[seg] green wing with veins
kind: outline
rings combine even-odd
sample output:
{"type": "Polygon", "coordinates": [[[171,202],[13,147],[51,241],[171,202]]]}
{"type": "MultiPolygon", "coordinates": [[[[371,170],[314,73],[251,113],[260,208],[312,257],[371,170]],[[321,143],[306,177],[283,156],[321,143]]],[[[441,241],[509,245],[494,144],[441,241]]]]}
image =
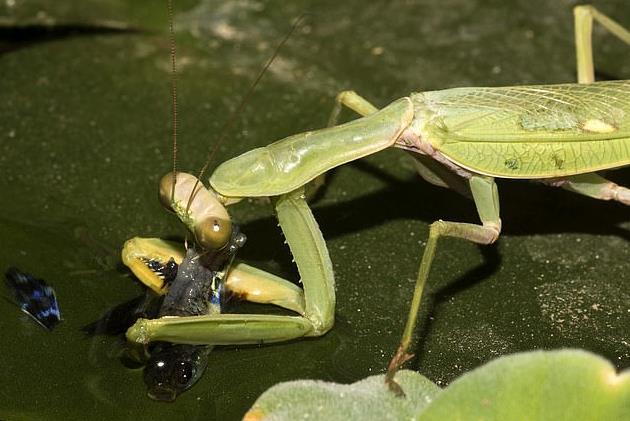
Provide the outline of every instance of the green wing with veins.
{"type": "Polygon", "coordinates": [[[569,84],[490,88],[459,88],[421,93],[412,96],[417,116],[424,120],[422,135],[438,150],[450,160],[463,167],[478,173],[507,178],[541,178],[565,176],[630,165],[630,80],[601,82],[590,84],[569,84]]]}

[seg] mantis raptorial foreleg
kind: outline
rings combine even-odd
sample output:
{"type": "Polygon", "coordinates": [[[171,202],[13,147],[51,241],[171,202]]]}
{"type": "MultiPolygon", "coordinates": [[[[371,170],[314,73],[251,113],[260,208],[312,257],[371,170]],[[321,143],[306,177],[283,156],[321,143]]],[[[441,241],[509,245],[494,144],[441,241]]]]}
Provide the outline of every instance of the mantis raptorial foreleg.
{"type": "MultiPolygon", "coordinates": [[[[232,294],[251,302],[276,305],[296,312],[303,315],[305,311],[304,296],[302,289],[286,280],[241,262],[232,265],[227,277],[224,281],[224,287],[232,294]]],[[[134,237],[126,242],[123,248],[122,255],[123,263],[128,266],[139,280],[158,295],[165,294],[167,286],[163,278],[156,275],[147,262],[173,262],[173,267],[181,265],[187,251],[180,244],[163,240],[158,238],[148,238],[134,237]]]]}
{"type": "Polygon", "coordinates": [[[218,345],[253,344],[284,341],[305,336],[320,336],[333,326],[335,299],[332,266],[321,233],[313,216],[304,199],[302,189],[277,197],[274,204],[278,219],[302,277],[303,293],[286,281],[261,271],[253,270],[247,266],[241,266],[240,280],[230,276],[226,282],[226,287],[243,296],[250,301],[275,304],[298,312],[302,316],[285,316],[254,314],[219,314],[185,317],[164,317],[157,319],[139,319],[127,332],[128,339],[134,342],[145,343],[152,341],[163,341],[176,343],[218,345]]]}
{"type": "Polygon", "coordinates": [[[305,300],[303,290],[294,284],[282,278],[243,263],[237,263],[229,272],[228,278],[224,281],[224,286],[231,294],[248,301],[261,304],[272,304],[295,312],[301,315],[305,315],[305,300]]]}

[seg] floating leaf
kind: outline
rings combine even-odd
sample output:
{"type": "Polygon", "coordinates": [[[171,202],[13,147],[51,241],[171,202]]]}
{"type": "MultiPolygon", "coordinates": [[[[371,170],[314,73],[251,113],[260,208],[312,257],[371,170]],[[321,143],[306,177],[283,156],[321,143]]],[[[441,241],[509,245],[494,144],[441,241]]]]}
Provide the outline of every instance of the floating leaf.
{"type": "Polygon", "coordinates": [[[287,382],[274,386],[262,395],[245,416],[246,421],[265,420],[273,421],[307,419],[346,420],[350,419],[383,420],[417,419],[422,421],[467,420],[503,421],[512,420],[544,421],[549,420],[586,421],[630,419],[630,371],[618,374],[610,363],[598,356],[581,350],[562,350],[524,353],[499,358],[461,377],[442,391],[427,379],[416,372],[400,371],[396,378],[406,394],[406,398],[399,398],[389,391],[383,381],[384,375],[372,376],[348,386],[311,380],[287,382]]]}
{"type": "Polygon", "coordinates": [[[338,384],[312,380],[304,380],[287,382],[276,385],[263,394],[245,416],[246,421],[265,420],[286,420],[309,419],[335,421],[344,421],[358,419],[391,420],[410,419],[432,401],[440,391],[439,387],[424,377],[412,371],[404,370],[397,374],[397,380],[406,393],[406,398],[400,398],[390,392],[384,382],[384,375],[372,376],[349,385],[338,384]]]}

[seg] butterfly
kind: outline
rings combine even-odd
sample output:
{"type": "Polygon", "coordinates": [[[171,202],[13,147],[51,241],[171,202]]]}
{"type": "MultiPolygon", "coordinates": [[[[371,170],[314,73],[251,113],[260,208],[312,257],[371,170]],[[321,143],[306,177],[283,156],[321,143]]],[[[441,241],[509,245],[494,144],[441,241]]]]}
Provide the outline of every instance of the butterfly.
{"type": "Polygon", "coordinates": [[[41,325],[51,331],[61,320],[60,311],[54,290],[42,280],[36,278],[29,274],[22,272],[16,268],[12,267],[7,270],[5,274],[5,282],[7,286],[13,293],[16,302],[23,312],[30,316],[41,325]]]}

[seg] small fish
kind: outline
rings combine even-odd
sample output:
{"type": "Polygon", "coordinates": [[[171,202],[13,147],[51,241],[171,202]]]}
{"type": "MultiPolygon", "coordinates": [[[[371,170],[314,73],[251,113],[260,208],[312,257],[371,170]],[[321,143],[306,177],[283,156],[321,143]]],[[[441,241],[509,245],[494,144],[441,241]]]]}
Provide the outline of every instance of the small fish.
{"type": "MultiPolygon", "coordinates": [[[[148,390],[148,396],[157,401],[172,402],[180,394],[194,385],[203,374],[207,366],[208,355],[212,347],[203,345],[174,344],[166,342],[157,342],[151,347],[150,356],[144,368],[144,380],[148,390]]],[[[174,268],[175,278],[171,280],[168,292],[164,298],[157,316],[178,316],[182,317],[220,312],[220,304],[213,304],[213,297],[220,297],[221,284],[222,280],[217,271],[210,270],[201,264],[200,256],[194,249],[190,248],[181,264],[174,268]]]]}
{"type": "Polygon", "coordinates": [[[16,302],[23,312],[30,316],[41,325],[50,331],[60,322],[61,318],[60,312],[54,290],[43,281],[12,267],[7,270],[5,274],[5,282],[8,288],[13,292],[16,302]]]}
{"type": "MultiPolygon", "coordinates": [[[[222,309],[223,279],[226,275],[237,251],[244,245],[246,238],[237,225],[233,225],[232,238],[225,248],[214,253],[199,253],[192,247],[187,249],[186,256],[178,266],[174,261],[169,261],[165,266],[155,260],[147,262],[148,267],[163,278],[168,285],[168,291],[164,297],[156,317],[173,316],[183,317],[213,314],[220,314],[222,309]]],[[[148,390],[148,396],[156,401],[173,402],[177,396],[191,387],[200,379],[207,367],[209,354],[213,346],[157,342],[152,345],[149,358],[144,369],[144,380],[148,390]]]]}

